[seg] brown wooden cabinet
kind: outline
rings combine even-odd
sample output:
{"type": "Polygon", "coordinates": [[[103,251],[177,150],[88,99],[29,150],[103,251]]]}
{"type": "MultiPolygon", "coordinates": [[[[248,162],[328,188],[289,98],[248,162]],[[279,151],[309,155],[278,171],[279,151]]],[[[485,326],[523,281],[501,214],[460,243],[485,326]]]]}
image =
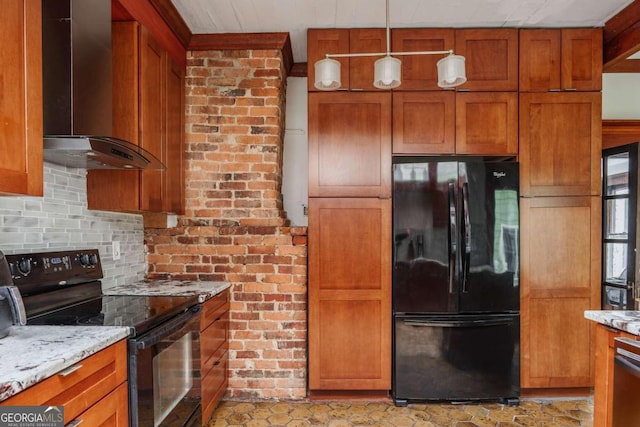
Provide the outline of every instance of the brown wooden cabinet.
{"type": "Polygon", "coordinates": [[[478,91],[518,91],[518,30],[514,28],[508,29],[459,29],[455,31],[455,54],[465,56],[467,82],[459,89],[478,91]]]}
{"type": "Polygon", "coordinates": [[[612,424],[612,408],[613,386],[614,360],[615,355],[614,342],[614,338],[621,337],[637,340],[637,336],[598,323],[595,328],[595,374],[594,397],[594,416],[593,425],[600,427],[610,427],[612,424]]]}
{"type": "Polygon", "coordinates": [[[518,94],[509,92],[492,93],[488,92],[467,93],[463,92],[394,92],[393,97],[393,154],[461,154],[484,155],[518,155],[518,94]]]}
{"type": "Polygon", "coordinates": [[[309,203],[309,326],[309,390],[388,390],[391,386],[391,201],[387,199],[361,198],[310,198],[309,203]]]}
{"type": "MultiPolygon", "coordinates": [[[[439,28],[405,28],[401,29],[391,29],[392,52],[438,51],[451,50],[455,49],[455,33],[453,29],[439,28]]],[[[418,90],[425,91],[443,91],[438,85],[437,62],[446,55],[408,55],[399,57],[402,62],[402,68],[401,85],[395,90],[402,91],[418,90]]]]}
{"type": "Polygon", "coordinates": [[[230,304],[229,289],[206,301],[203,305],[200,328],[201,364],[201,379],[202,417],[203,426],[208,425],[208,421],[216,407],[226,392],[228,385],[228,346],[229,310],[230,304]]]}
{"type": "Polygon", "coordinates": [[[0,36],[3,42],[0,58],[0,85],[1,89],[0,104],[0,189],[0,195],[7,194],[41,196],[43,192],[43,128],[41,10],[41,0],[9,0],[2,3],[2,14],[0,18],[0,36]]]}
{"type": "Polygon", "coordinates": [[[308,127],[309,131],[309,197],[389,197],[391,192],[391,94],[387,92],[372,93],[360,92],[329,92],[325,93],[309,93],[308,127]]]}
{"type": "Polygon", "coordinates": [[[393,92],[393,154],[450,154],[455,152],[455,93],[451,91],[443,91],[439,92],[393,92]]]}
{"type": "Polygon", "coordinates": [[[123,171],[88,171],[88,204],[90,209],[109,210],[184,213],[184,146],[183,142],[184,104],[184,71],[146,29],[135,22],[113,22],[112,33],[114,79],[113,85],[114,99],[114,136],[130,141],[137,144],[157,157],[167,166],[167,170],[123,171]]]}
{"type": "Polygon", "coordinates": [[[598,91],[590,93],[529,93],[520,95],[520,139],[520,175],[522,196],[568,196],[599,195],[601,187],[600,161],[601,155],[601,95],[598,91]]]}
{"type": "Polygon", "coordinates": [[[582,29],[520,29],[520,92],[539,92],[569,90],[586,91],[600,91],[602,87],[602,55],[603,41],[601,28],[586,28],[582,29]]]}
{"type": "Polygon", "coordinates": [[[521,384],[523,388],[591,387],[593,383],[592,334],[590,322],[584,318],[584,311],[600,308],[600,257],[601,201],[599,197],[585,197],[553,197],[521,198],[521,362],[521,384]]]}
{"type": "Polygon", "coordinates": [[[514,92],[480,92],[474,93],[458,92],[456,96],[456,154],[488,155],[518,155],[518,94],[514,92]]]}
{"type": "MultiPolygon", "coordinates": [[[[308,91],[318,90],[314,87],[315,75],[314,63],[324,58],[326,54],[360,53],[386,53],[386,32],[384,28],[358,29],[309,29],[307,35],[308,91]]],[[[373,86],[374,72],[374,63],[380,57],[344,57],[346,58],[334,58],[341,63],[341,89],[350,90],[380,90],[373,86]]]]}
{"type": "Polygon", "coordinates": [[[42,405],[64,406],[64,421],[65,425],[75,420],[87,421],[86,425],[102,425],[101,420],[109,420],[109,426],[128,426],[127,360],[126,340],[122,340],[90,356],[78,363],[38,383],[3,402],[5,406],[42,405]]]}

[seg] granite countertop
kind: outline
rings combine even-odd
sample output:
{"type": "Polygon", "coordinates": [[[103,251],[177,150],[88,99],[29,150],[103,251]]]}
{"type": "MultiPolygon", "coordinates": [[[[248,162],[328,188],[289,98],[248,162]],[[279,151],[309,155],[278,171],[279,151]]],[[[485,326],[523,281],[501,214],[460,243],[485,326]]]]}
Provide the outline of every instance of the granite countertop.
{"type": "Polygon", "coordinates": [[[114,287],[102,290],[105,295],[124,295],[147,296],[198,296],[201,303],[212,297],[217,295],[231,286],[228,282],[218,281],[195,281],[173,280],[160,280],[147,279],[133,283],[114,287]]]}
{"type": "Polygon", "coordinates": [[[584,312],[584,317],[597,322],[629,333],[635,335],[640,336],[640,311],[608,310],[590,310],[584,312]]]}
{"type": "Polygon", "coordinates": [[[128,336],[130,332],[129,327],[81,326],[32,326],[11,326],[9,335],[0,340],[0,402],[43,380],[89,356],[128,336]]]}

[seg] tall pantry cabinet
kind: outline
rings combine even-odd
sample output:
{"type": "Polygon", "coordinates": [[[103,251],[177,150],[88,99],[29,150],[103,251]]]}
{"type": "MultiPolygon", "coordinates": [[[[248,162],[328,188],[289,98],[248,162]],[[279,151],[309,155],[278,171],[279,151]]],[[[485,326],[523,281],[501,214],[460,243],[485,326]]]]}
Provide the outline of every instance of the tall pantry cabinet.
{"type": "Polygon", "coordinates": [[[602,34],[600,29],[555,29],[551,30],[520,30],[520,120],[519,131],[521,182],[521,312],[521,386],[526,389],[549,388],[584,388],[593,386],[592,328],[583,315],[584,310],[599,309],[601,204],[600,197],[602,34]]]}
{"type": "Polygon", "coordinates": [[[311,391],[334,390],[389,390],[391,385],[391,175],[391,94],[387,92],[330,92],[326,93],[309,93],[309,296],[309,387],[311,391]]]}

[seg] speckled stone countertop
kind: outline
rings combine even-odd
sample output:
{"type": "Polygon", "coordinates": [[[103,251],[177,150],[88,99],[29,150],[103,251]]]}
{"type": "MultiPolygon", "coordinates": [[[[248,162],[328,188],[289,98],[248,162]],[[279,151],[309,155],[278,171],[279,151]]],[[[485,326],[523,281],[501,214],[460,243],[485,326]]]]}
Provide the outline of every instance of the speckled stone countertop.
{"type": "Polygon", "coordinates": [[[0,340],[0,402],[38,382],[45,379],[87,357],[128,336],[131,331],[126,327],[82,326],[32,326],[11,326],[9,335],[0,340]]]}
{"type": "Polygon", "coordinates": [[[592,310],[584,312],[584,317],[588,319],[629,333],[635,335],[640,336],[640,311],[609,310],[592,310]]]}
{"type": "Polygon", "coordinates": [[[208,299],[217,295],[231,286],[228,282],[216,281],[192,281],[170,280],[154,280],[146,279],[135,283],[104,289],[103,292],[106,295],[123,295],[146,296],[192,296],[197,295],[200,303],[208,299]]]}

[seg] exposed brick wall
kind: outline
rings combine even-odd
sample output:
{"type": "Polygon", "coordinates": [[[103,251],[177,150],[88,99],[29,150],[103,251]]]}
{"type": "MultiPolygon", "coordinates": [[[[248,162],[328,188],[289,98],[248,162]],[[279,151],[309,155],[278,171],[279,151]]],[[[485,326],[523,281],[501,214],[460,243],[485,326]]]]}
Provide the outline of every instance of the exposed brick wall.
{"type": "Polygon", "coordinates": [[[283,208],[281,192],[286,80],[280,51],[197,51],[188,53],[186,92],[186,145],[187,155],[186,178],[186,211],[177,228],[165,230],[146,229],[145,236],[148,249],[149,277],[167,277],[197,280],[226,280],[231,283],[230,344],[230,368],[229,397],[241,399],[295,399],[306,397],[307,275],[306,227],[289,227],[283,208]]]}

